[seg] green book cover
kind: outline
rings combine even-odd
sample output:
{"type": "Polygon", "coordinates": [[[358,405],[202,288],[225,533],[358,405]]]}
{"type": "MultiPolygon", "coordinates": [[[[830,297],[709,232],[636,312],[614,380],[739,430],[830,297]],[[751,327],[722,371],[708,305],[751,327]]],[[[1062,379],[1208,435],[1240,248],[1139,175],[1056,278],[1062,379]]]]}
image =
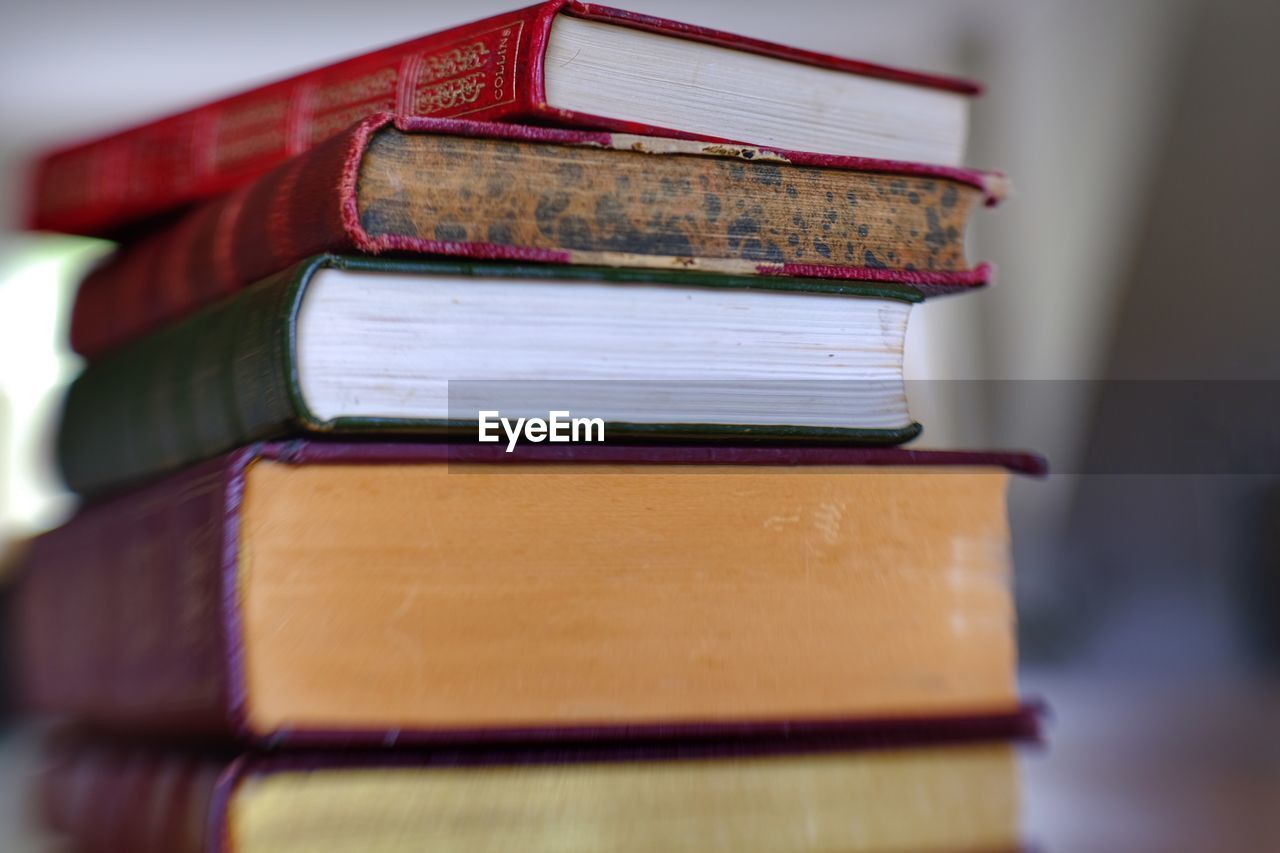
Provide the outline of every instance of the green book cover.
{"type": "MultiPolygon", "coordinates": [[[[166,472],[254,441],[305,434],[382,435],[395,433],[476,438],[476,421],[381,417],[321,419],[309,409],[299,386],[296,335],[299,311],[312,278],[323,268],[433,276],[627,283],[695,288],[725,288],[818,293],[909,302],[922,300],[919,290],[893,283],[725,275],[700,272],[410,260],[320,255],[266,279],[228,299],[86,367],[67,392],[57,446],[58,460],[69,487],[83,494],[95,494],[166,472]]],[[[914,438],[920,430],[917,424],[895,429],[692,423],[609,423],[608,436],[613,441],[745,441],[895,444],[914,438]]]]}

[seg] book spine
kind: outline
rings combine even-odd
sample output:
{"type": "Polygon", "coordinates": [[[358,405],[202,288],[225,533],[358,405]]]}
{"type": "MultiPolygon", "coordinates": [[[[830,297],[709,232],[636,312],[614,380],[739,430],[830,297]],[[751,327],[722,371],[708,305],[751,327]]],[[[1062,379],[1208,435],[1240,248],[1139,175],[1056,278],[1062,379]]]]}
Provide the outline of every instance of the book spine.
{"type": "Polygon", "coordinates": [[[71,343],[74,350],[92,360],[241,290],[246,282],[256,282],[316,253],[352,248],[342,208],[355,189],[354,174],[374,122],[366,122],[323,143],[236,192],[202,206],[173,224],[129,243],[86,276],[77,293],[71,316],[71,343]]]}
{"type": "Polygon", "coordinates": [[[293,397],[292,324],[301,285],[325,259],[319,258],[278,273],[219,306],[200,312],[89,367],[71,384],[65,399],[57,440],[57,457],[68,486],[83,494],[94,494],[198,461],[254,440],[283,435],[298,419],[293,397]]]}
{"type": "Polygon", "coordinates": [[[87,853],[207,853],[207,840],[220,835],[211,824],[224,817],[217,796],[234,764],[188,756],[113,746],[77,744],[49,750],[47,764],[37,781],[37,806],[46,827],[61,835],[70,849],[87,853]]]}
{"type": "Polygon", "coordinates": [[[239,471],[225,459],[197,466],[162,483],[84,509],[65,526],[35,539],[21,569],[16,591],[14,618],[20,700],[31,711],[71,717],[103,728],[143,728],[156,733],[222,735],[234,727],[229,710],[232,695],[224,621],[224,547],[234,533],[235,515],[228,515],[228,498],[239,471]]]}
{"type": "Polygon", "coordinates": [[[48,155],[37,164],[29,224],[33,228],[103,236],[124,225],[190,202],[229,191],[379,111],[403,115],[505,120],[532,112],[543,100],[542,55],[551,19],[565,1],[556,0],[494,17],[353,58],[104,138],[48,155]]]}

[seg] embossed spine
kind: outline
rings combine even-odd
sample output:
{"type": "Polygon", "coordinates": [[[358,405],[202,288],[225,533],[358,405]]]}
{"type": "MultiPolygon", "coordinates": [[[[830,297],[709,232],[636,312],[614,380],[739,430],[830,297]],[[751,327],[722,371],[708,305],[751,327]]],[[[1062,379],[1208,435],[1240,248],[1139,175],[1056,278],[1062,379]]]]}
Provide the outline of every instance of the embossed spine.
{"type": "Polygon", "coordinates": [[[102,236],[139,219],[199,199],[230,191],[372,114],[387,111],[410,115],[506,120],[529,114],[542,98],[541,57],[551,20],[567,0],[555,0],[493,17],[359,56],[107,137],[51,153],[36,164],[29,227],[102,236]]]}

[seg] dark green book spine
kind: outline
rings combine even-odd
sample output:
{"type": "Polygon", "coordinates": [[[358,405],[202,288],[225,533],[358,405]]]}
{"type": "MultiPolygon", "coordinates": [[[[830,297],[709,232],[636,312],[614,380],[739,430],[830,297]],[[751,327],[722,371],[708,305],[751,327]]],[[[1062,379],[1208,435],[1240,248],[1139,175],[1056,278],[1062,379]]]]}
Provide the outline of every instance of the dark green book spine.
{"type": "Polygon", "coordinates": [[[67,394],[58,436],[57,455],[66,482],[76,493],[93,494],[230,450],[238,445],[288,432],[299,417],[292,396],[292,320],[303,284],[320,263],[317,259],[269,278],[234,297],[139,342],[87,369],[73,382],[67,394]]]}

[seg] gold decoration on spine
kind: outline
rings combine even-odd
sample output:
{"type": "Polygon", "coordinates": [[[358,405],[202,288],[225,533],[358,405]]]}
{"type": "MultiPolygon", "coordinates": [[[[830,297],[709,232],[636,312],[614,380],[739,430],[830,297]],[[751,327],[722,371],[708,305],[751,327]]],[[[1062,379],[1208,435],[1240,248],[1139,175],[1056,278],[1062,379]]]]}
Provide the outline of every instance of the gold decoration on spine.
{"type": "Polygon", "coordinates": [[[424,84],[455,77],[483,67],[490,52],[481,41],[433,55],[424,55],[421,60],[422,64],[418,80],[419,84],[424,84]]]}
{"type": "Polygon", "coordinates": [[[463,106],[475,103],[486,86],[483,72],[478,71],[464,77],[444,82],[418,91],[416,100],[415,113],[419,115],[430,115],[445,112],[463,106]]]}

